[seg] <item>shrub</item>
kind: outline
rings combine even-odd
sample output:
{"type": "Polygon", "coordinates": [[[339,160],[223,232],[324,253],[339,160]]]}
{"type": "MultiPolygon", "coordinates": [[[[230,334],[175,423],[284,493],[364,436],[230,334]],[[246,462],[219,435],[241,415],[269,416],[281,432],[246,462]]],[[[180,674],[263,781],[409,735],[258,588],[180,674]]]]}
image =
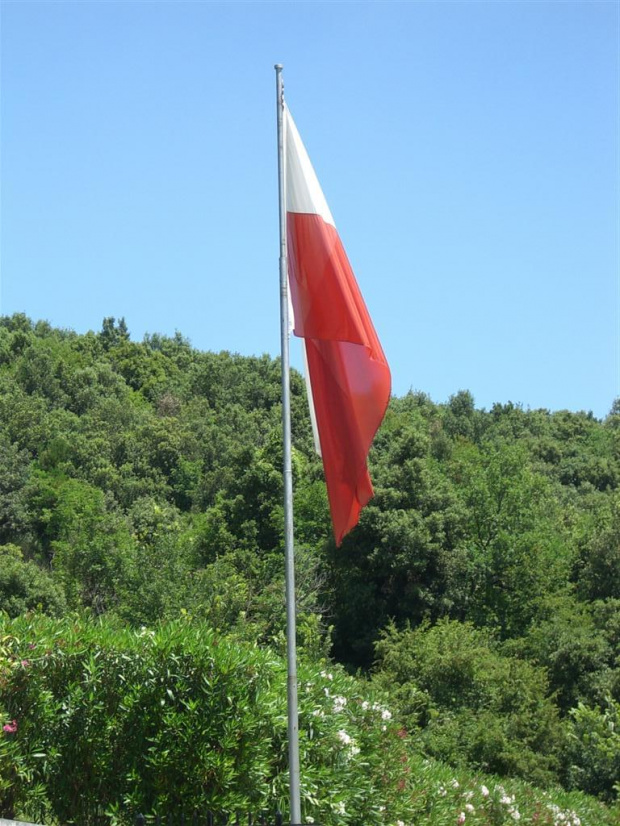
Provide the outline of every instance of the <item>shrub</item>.
{"type": "Polygon", "coordinates": [[[399,632],[392,626],[377,645],[378,667],[375,680],[383,688],[389,690],[405,724],[411,729],[419,727],[421,743],[431,754],[455,765],[463,764],[504,775],[520,776],[545,784],[556,777],[561,730],[556,708],[547,696],[547,682],[544,670],[513,657],[503,656],[488,631],[480,631],[467,624],[445,620],[432,627],[424,625],[415,630],[399,632]]]}
{"type": "Polygon", "coordinates": [[[567,777],[568,785],[599,796],[607,800],[615,799],[620,789],[620,705],[608,697],[606,707],[602,709],[589,707],[582,703],[570,712],[571,720],[570,733],[567,751],[567,777]]]}
{"type": "MultiPolygon", "coordinates": [[[[17,729],[3,734],[6,785],[0,787],[0,812],[90,825],[107,812],[109,822],[127,823],[132,812],[209,807],[221,811],[287,810],[288,790],[286,716],[286,670],[283,661],[268,651],[228,640],[204,625],[185,620],[131,633],[109,622],[70,618],[57,622],[40,616],[2,622],[0,635],[6,641],[0,681],[0,723],[17,729]]],[[[305,815],[325,824],[357,823],[376,824],[407,815],[410,805],[400,793],[407,780],[407,757],[403,738],[382,703],[360,694],[360,684],[338,671],[319,673],[318,667],[300,667],[300,747],[303,772],[302,798],[305,815]],[[398,798],[401,810],[392,811],[398,798]]]]}
{"type": "Polygon", "coordinates": [[[0,612],[5,611],[11,618],[30,610],[40,610],[55,616],[63,613],[66,608],[64,593],[60,585],[54,582],[51,576],[33,562],[24,560],[20,548],[14,545],[0,546],[0,612]]]}

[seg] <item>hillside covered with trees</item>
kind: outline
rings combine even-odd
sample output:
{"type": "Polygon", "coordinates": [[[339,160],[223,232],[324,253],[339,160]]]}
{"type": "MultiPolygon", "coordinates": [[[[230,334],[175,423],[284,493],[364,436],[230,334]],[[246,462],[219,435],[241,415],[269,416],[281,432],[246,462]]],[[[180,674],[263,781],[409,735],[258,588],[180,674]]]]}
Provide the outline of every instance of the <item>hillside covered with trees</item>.
{"type": "MultiPolygon", "coordinates": [[[[369,458],[376,495],[339,549],[333,541],[320,459],[314,454],[302,376],[292,374],[293,457],[300,654],[306,668],[336,668],[340,678],[389,699],[390,721],[411,753],[452,766],[587,792],[612,805],[620,788],[620,406],[615,404],[604,422],[585,412],[526,410],[512,403],[477,410],[470,392],[460,390],[444,405],[417,391],[392,401],[369,458]]],[[[125,634],[180,621],[278,656],[284,651],[284,599],[280,369],[277,359],[195,351],[184,337],[147,336],[141,344],[132,341],[124,321],[106,318],[100,332],[81,335],[16,315],[0,319],[0,606],[8,640],[36,613],[43,637],[61,622],[96,624],[125,634]]],[[[15,683],[0,672],[0,713],[10,728],[19,711],[15,683]]],[[[24,655],[6,650],[7,663],[23,662],[24,655]]],[[[359,817],[370,824],[375,816],[365,810],[359,817]]]]}

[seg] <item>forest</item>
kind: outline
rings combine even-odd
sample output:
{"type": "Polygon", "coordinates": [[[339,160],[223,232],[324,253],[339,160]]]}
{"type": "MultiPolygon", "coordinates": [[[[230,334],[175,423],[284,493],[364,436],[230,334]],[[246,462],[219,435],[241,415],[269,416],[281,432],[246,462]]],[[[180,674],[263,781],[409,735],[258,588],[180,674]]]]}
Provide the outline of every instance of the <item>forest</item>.
{"type": "MultiPolygon", "coordinates": [[[[285,712],[285,645],[280,368],[278,359],[198,351],[180,334],[132,340],[124,319],[105,318],[100,331],[78,334],[18,314],[0,320],[0,814],[44,823],[125,824],[129,813],[187,802],[247,811],[286,805],[285,712]]],[[[308,823],[343,824],[560,823],[585,826],[620,821],[620,399],[602,422],[588,412],[530,410],[512,402],[478,410],[470,392],[461,389],[442,405],[417,390],[392,400],[369,457],[375,496],[339,548],[334,544],[320,458],[315,455],[302,375],[292,372],[292,419],[304,812],[308,823]]]]}

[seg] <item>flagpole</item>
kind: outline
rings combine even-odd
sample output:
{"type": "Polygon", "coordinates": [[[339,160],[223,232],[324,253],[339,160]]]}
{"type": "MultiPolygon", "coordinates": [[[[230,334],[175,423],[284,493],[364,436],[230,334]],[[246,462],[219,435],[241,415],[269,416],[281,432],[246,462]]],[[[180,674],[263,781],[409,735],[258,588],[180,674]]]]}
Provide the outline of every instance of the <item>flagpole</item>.
{"type": "Polygon", "coordinates": [[[284,459],[283,464],[285,538],[286,619],[288,683],[287,687],[289,772],[290,782],[290,824],[301,824],[298,716],[296,645],[296,612],[294,562],[293,512],[290,389],[289,330],[287,262],[287,247],[285,201],[284,126],[284,100],[281,64],[276,64],[277,121],[279,202],[280,250],[279,264],[280,280],[281,358],[282,384],[282,406],[284,459]]]}

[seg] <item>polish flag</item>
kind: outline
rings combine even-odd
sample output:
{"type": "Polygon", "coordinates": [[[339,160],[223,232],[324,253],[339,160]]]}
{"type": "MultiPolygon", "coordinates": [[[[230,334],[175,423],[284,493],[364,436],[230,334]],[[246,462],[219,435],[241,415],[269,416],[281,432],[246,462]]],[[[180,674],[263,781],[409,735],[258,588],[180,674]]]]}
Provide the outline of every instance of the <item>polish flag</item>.
{"type": "Polygon", "coordinates": [[[289,291],[292,307],[294,333],[305,341],[306,378],[316,449],[322,457],[336,545],[358,522],[360,512],[374,494],[367,466],[367,458],[373,439],[386,411],[390,396],[391,378],[387,362],[317,178],[289,111],[284,107],[285,146],[285,184],[289,291]]]}

